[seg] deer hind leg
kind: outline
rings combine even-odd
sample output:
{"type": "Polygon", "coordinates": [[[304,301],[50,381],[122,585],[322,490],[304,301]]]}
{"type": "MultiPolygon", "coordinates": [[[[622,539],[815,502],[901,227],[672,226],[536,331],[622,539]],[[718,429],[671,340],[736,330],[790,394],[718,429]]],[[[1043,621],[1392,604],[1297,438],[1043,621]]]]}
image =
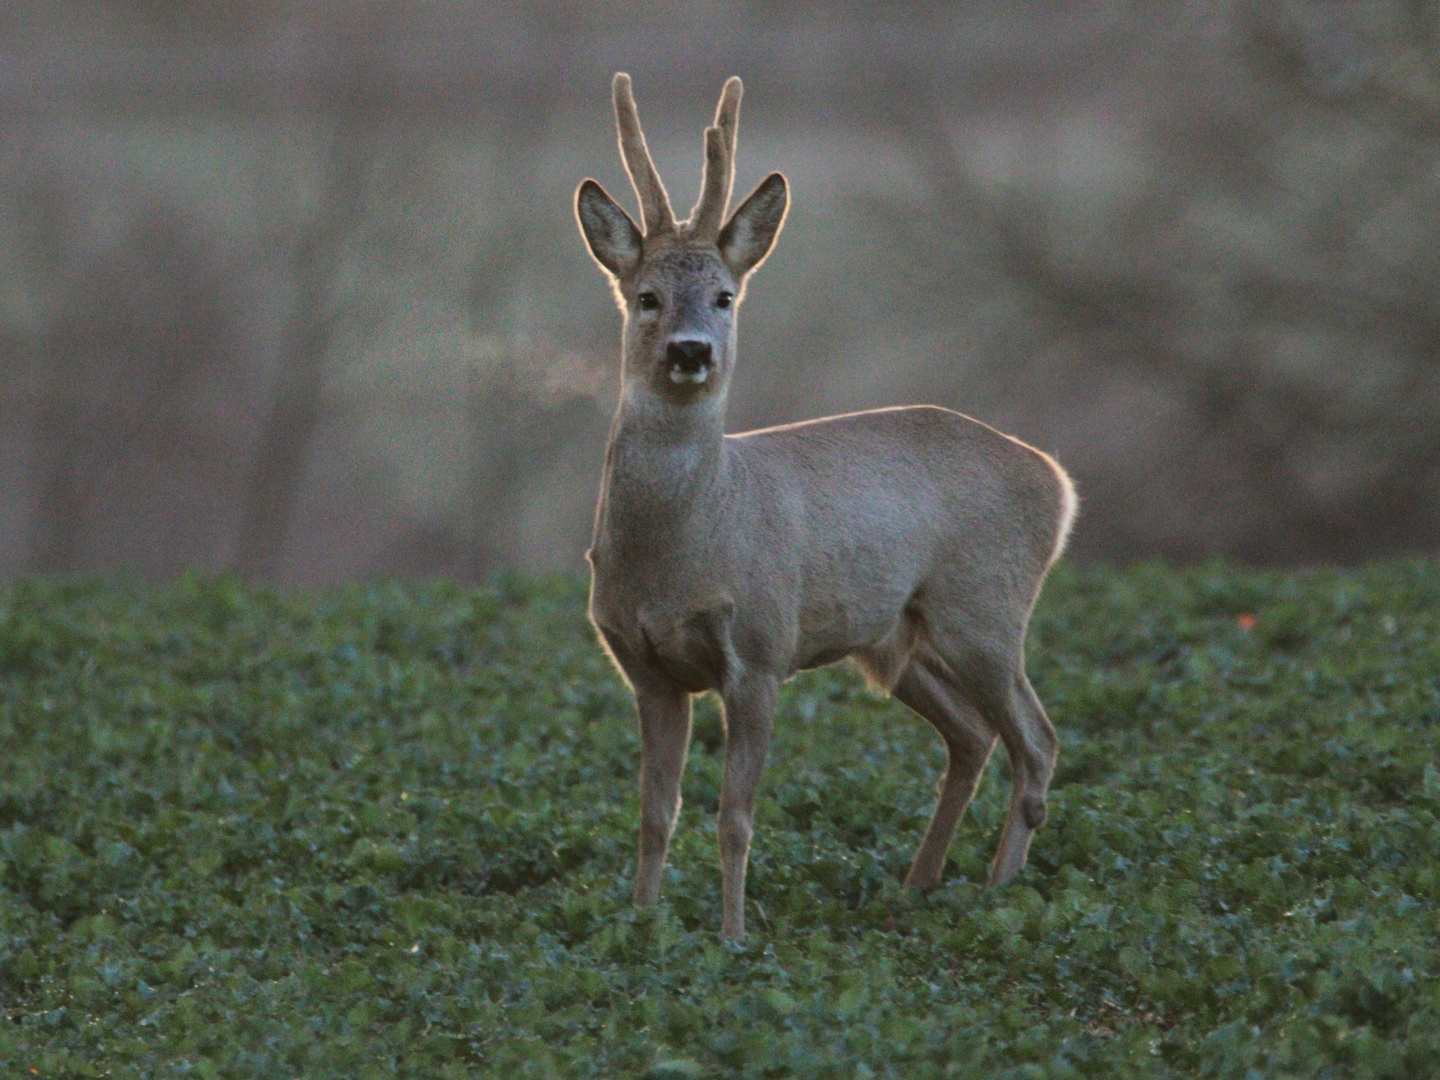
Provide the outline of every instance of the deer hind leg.
{"type": "Polygon", "coordinates": [[[753,676],[734,687],[727,688],[723,695],[726,735],[724,772],[717,825],[721,859],[723,903],[722,912],[722,933],[727,939],[742,939],[745,935],[744,904],[748,852],[753,832],[753,814],[761,776],[769,749],[778,682],[767,676],[753,676]]]}
{"type": "Polygon", "coordinates": [[[998,624],[960,626],[930,621],[926,627],[927,644],[935,659],[927,665],[972,704],[1005,745],[1012,772],[1011,803],[998,848],[990,868],[988,885],[993,888],[1011,879],[1024,866],[1033,834],[1045,820],[1048,789],[1055,764],[1058,746],[1055,732],[1023,670],[1023,628],[998,624]]]}
{"type": "Polygon", "coordinates": [[[1029,845],[1034,833],[1045,821],[1048,790],[1057,757],[1058,743],[1054,729],[1022,668],[1009,666],[1003,670],[988,670],[977,685],[978,696],[983,699],[982,708],[1005,743],[1012,768],[1012,790],[1010,807],[995,858],[990,867],[988,886],[996,887],[1010,880],[1026,863],[1029,845]]]}
{"type": "Polygon", "coordinates": [[[938,787],[939,796],[925,836],[907,876],[905,885],[924,890],[939,884],[947,851],[956,827],[974,795],[997,736],[973,705],[925,661],[917,657],[907,666],[893,688],[894,696],[932,724],[945,742],[948,755],[947,770],[938,787]]]}

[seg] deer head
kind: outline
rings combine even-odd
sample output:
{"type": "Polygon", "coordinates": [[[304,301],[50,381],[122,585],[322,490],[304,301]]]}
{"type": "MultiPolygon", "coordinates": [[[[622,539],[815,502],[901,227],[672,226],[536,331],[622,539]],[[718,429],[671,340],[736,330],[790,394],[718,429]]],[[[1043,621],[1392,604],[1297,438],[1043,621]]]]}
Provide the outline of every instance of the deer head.
{"type": "Polygon", "coordinates": [[[705,130],[703,174],[699,198],[686,222],[677,222],[641,130],[628,74],[618,73],[612,82],[620,151],[639,201],[643,231],[594,179],[583,180],[576,194],[576,215],[591,255],[609,276],[624,317],[622,397],[633,401],[638,394],[682,406],[708,402],[722,407],[734,362],[735,316],[749,276],[768,255],[781,228],[788,205],[787,182],[779,172],[771,173],[726,221],[734,173],[734,159],[742,83],[737,76],[726,81],[712,125],[705,130]]]}

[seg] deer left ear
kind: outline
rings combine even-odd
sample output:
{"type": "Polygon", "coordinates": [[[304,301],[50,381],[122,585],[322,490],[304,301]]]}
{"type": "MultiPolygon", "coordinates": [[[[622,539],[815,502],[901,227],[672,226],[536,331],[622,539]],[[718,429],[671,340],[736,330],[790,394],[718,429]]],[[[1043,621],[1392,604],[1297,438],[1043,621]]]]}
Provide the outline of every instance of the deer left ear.
{"type": "Polygon", "coordinates": [[[717,242],[720,254],[738,282],[760,265],[769,254],[781,229],[788,207],[788,186],[783,174],[776,172],[769,175],[736,210],[719,234],[717,242]]]}

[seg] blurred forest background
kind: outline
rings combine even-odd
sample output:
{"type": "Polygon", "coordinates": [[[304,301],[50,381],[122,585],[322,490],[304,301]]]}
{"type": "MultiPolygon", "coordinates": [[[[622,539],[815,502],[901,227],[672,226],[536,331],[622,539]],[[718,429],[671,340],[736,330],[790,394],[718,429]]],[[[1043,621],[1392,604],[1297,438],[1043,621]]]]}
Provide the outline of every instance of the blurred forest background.
{"type": "Polygon", "coordinates": [[[731,431],[873,406],[930,401],[972,414],[1056,454],[1078,479],[1084,504],[1072,551],[1084,559],[1233,557],[1270,562],[1346,561],[1437,546],[1440,521],[1440,7],[1431,0],[1103,0],[791,5],[768,0],[388,4],[353,0],[10,0],[0,12],[0,574],[126,570],[159,579],[191,566],[307,585],[377,574],[482,576],[496,568],[580,571],[618,370],[620,317],[572,222],[573,189],[587,175],[633,206],[614,142],[608,78],[630,70],[651,145],[677,206],[689,206],[698,185],[702,131],[726,75],[745,78],[736,197],[777,168],[792,180],[792,212],[776,253],[753,282],[743,316],[731,431]]]}

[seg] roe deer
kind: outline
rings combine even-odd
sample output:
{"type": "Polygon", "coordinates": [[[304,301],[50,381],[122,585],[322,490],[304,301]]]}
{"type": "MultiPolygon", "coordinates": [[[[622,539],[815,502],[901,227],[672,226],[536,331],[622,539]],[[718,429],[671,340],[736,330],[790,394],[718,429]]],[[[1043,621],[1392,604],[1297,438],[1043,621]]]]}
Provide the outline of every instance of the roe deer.
{"type": "Polygon", "coordinates": [[[628,74],[612,82],[621,153],[639,199],[644,231],[591,179],[578,186],[575,211],[590,253],[609,276],[624,317],[620,402],[610,431],[594,529],[590,618],[636,697],[641,733],[641,816],[635,903],[657,901],[667,848],[681,802],[680,783],[691,731],[690,695],[713,689],[722,699],[727,741],[718,821],[725,937],[744,937],[744,885],[757,789],[767,753],[778,686],[798,671],[852,657],[866,676],[930,722],[947,745],[948,764],[932,819],[906,880],[921,889],[937,885],[954,828],[971,799],[998,734],[1012,765],[1014,792],[988,884],[1003,884],[1023,867],[1033,832],[1043,823],[1057,748],[1055,733],[1024,671],[1024,635],[1042,580],[1064,545],[1077,506],[1071,481],[1052,458],[971,418],[933,406],[880,409],[727,436],[722,426],[736,348],[736,312],[749,276],[770,252],[788,209],[787,180],[772,172],[727,220],[742,83],[733,77],[724,86],[713,126],[705,130],[701,195],[688,220],[677,223],[641,132],[628,74]]]}

